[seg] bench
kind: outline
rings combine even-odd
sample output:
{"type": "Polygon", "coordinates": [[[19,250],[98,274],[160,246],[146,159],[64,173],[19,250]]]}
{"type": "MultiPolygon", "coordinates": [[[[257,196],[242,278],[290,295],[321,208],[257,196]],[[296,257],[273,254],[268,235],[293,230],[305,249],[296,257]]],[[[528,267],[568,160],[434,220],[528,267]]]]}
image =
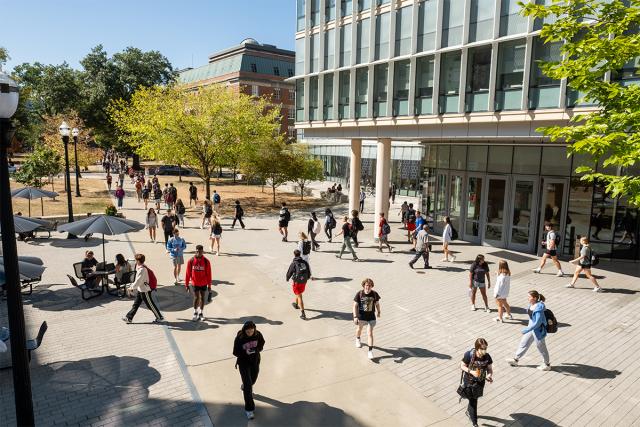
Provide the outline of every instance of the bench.
{"type": "MultiPolygon", "coordinates": [[[[72,276],[67,274],[71,284],[75,287],[81,290],[81,295],[82,299],[86,301],[96,297],[103,294],[104,290],[102,286],[98,286],[97,284],[95,288],[89,288],[85,283],[79,284],[77,280],[72,276]]],[[[85,279],[81,271],[81,263],[76,263],[73,265],[75,274],[78,279],[85,279]]]]}
{"type": "Polygon", "coordinates": [[[44,222],[43,220],[43,224],[41,226],[34,230],[34,238],[36,237],[38,232],[47,233],[47,238],[51,238],[51,232],[56,231],[57,229],[58,221],[54,221],[53,223],[49,222],[44,222]]]}
{"type": "MultiPolygon", "coordinates": [[[[7,368],[12,366],[10,339],[10,331],[6,328],[0,328],[0,368],[7,368]]],[[[48,325],[46,321],[43,321],[40,327],[36,338],[27,340],[25,346],[28,352],[28,360],[31,361],[32,353],[40,347],[42,343],[45,334],[48,329],[48,325]]]]}

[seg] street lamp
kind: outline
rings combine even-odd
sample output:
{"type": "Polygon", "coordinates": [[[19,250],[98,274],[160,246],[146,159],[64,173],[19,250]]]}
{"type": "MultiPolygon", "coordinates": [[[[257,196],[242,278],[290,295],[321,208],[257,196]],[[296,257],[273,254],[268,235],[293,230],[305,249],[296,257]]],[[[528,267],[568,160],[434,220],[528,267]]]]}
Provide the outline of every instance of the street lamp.
{"type": "MultiPolygon", "coordinates": [[[[74,221],[73,215],[72,200],[70,184],[69,160],[68,153],[68,145],[69,141],[70,129],[66,122],[64,120],[59,128],[60,136],[61,134],[64,147],[65,161],[65,182],[67,193],[68,215],[68,221],[69,223],[74,221]]],[[[74,239],[78,237],[68,232],[67,239],[74,239]]]]}
{"type": "Polygon", "coordinates": [[[7,151],[10,145],[10,132],[11,128],[10,119],[17,109],[19,96],[17,84],[0,70],[0,224],[2,231],[2,246],[3,250],[8,316],[12,354],[12,369],[17,425],[34,425],[34,420],[29,363],[26,347],[26,340],[25,325],[19,277],[17,251],[10,190],[7,151]]]}
{"type": "Polygon", "coordinates": [[[72,134],[74,142],[74,149],[75,167],[76,189],[76,197],[81,197],[79,186],[79,182],[80,174],[78,165],[77,144],[79,134],[79,130],[78,129],[74,127],[72,130],[72,134]]]}

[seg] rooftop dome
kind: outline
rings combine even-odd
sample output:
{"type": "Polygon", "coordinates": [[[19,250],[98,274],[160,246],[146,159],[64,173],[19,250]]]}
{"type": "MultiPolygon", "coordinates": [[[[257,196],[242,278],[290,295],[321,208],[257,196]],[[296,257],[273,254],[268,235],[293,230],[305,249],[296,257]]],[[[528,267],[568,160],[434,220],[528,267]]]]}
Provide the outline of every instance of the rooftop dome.
{"type": "Polygon", "coordinates": [[[245,45],[249,44],[260,45],[260,43],[256,40],[252,38],[246,38],[239,44],[241,45],[245,45]]]}

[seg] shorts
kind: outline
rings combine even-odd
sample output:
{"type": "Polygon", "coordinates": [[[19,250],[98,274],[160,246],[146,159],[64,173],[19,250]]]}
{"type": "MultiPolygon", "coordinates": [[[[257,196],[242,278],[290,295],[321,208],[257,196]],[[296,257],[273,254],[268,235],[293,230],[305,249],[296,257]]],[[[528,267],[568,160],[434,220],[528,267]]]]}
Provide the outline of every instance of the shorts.
{"type": "Polygon", "coordinates": [[[589,269],[590,270],[592,266],[591,264],[579,264],[579,267],[584,270],[587,269],[589,269]]]}
{"type": "Polygon", "coordinates": [[[376,320],[365,320],[359,319],[358,322],[358,326],[365,327],[363,326],[368,325],[369,328],[374,328],[376,324],[376,320]]]}
{"type": "Polygon", "coordinates": [[[221,238],[221,234],[214,234],[212,233],[210,237],[213,238],[219,238],[217,239],[221,238]]]}
{"type": "Polygon", "coordinates": [[[157,204],[159,204],[161,200],[162,199],[154,199],[154,202],[157,204]]]}
{"type": "Polygon", "coordinates": [[[415,223],[407,223],[407,230],[410,231],[414,231],[416,228],[415,223]]]}
{"type": "Polygon", "coordinates": [[[545,253],[550,256],[553,257],[557,256],[557,250],[555,249],[551,250],[546,250],[546,252],[545,253]]]}
{"type": "Polygon", "coordinates": [[[278,222],[279,226],[279,227],[284,228],[288,227],[288,221],[283,221],[281,220],[278,222]]]}
{"type": "Polygon", "coordinates": [[[483,282],[478,282],[474,280],[473,283],[473,287],[476,288],[480,289],[481,288],[485,288],[486,284],[483,282]]]}
{"type": "Polygon", "coordinates": [[[200,295],[203,299],[207,290],[207,286],[199,286],[191,285],[190,287],[194,295],[200,294],[200,295]]]}
{"type": "Polygon", "coordinates": [[[306,283],[296,283],[294,282],[292,286],[293,293],[296,295],[300,295],[303,293],[304,293],[306,287],[306,283]]]}
{"type": "Polygon", "coordinates": [[[184,263],[184,258],[181,254],[181,256],[171,257],[172,261],[174,266],[179,265],[185,264],[184,263]]]}

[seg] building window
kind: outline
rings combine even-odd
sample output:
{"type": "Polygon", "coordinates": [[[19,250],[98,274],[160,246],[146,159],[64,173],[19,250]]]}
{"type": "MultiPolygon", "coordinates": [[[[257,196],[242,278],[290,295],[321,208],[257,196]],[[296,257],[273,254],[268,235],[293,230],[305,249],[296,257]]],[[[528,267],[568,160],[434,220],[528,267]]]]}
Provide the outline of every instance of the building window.
{"type": "Polygon", "coordinates": [[[274,99],[279,101],[281,98],[281,89],[279,88],[274,88],[274,99]]]}
{"type": "Polygon", "coordinates": [[[521,110],[522,91],[525,61],[525,53],[526,47],[525,40],[518,40],[500,44],[498,52],[497,79],[496,85],[495,108],[496,111],[507,110],[521,110]]]}
{"type": "Polygon", "coordinates": [[[357,45],[356,60],[356,64],[360,64],[369,62],[369,53],[370,23],[370,18],[367,18],[357,22],[357,45]]]}
{"type": "Polygon", "coordinates": [[[462,41],[464,20],[465,0],[444,0],[443,5],[443,21],[442,25],[443,29],[442,34],[442,47],[461,45],[462,41]]]}
{"type": "Polygon", "coordinates": [[[316,27],[314,26],[319,25],[319,20],[320,14],[319,16],[320,7],[319,2],[320,4],[320,0],[309,0],[311,3],[311,10],[310,21],[311,27],[316,27]]]}
{"type": "Polygon", "coordinates": [[[334,68],[335,39],[335,29],[331,29],[324,32],[324,70],[329,70],[334,68]]]}
{"type": "Polygon", "coordinates": [[[352,0],[342,0],[341,3],[341,16],[346,16],[351,15],[353,11],[352,8],[352,0]]]}
{"type": "Polygon", "coordinates": [[[289,89],[289,98],[288,98],[290,101],[294,101],[295,99],[295,90],[289,89]]]}
{"type": "Polygon", "coordinates": [[[290,68],[288,70],[288,77],[293,77],[294,75],[294,70],[290,68]]]}
{"type": "Polygon", "coordinates": [[[275,76],[280,76],[280,74],[279,67],[275,66],[277,67],[273,67],[273,71],[275,76]]]}
{"type": "Polygon", "coordinates": [[[367,117],[368,84],[368,67],[363,67],[356,70],[355,102],[355,117],[356,119],[364,117],[367,117]]]}
{"type": "Polygon", "coordinates": [[[339,104],[338,109],[339,119],[348,119],[349,117],[350,76],[350,71],[342,71],[339,75],[339,104]]]}
{"type": "Polygon", "coordinates": [[[251,72],[256,73],[257,73],[257,65],[254,63],[252,63],[250,64],[251,72]]]}
{"type": "Polygon", "coordinates": [[[252,96],[258,97],[259,95],[259,86],[257,85],[251,85],[251,92],[252,96]]]}
{"type": "Polygon", "coordinates": [[[495,2],[494,0],[471,0],[469,35],[469,42],[473,42],[477,41],[486,40],[493,38],[493,22],[495,2]]]}
{"type": "Polygon", "coordinates": [[[333,74],[325,74],[323,80],[323,120],[334,120],[333,107],[333,74]]]}
{"type": "Polygon", "coordinates": [[[434,80],[434,57],[421,57],[416,60],[415,110],[416,115],[432,114],[432,103],[434,80]]]}
{"type": "Polygon", "coordinates": [[[296,75],[303,75],[305,72],[304,67],[305,69],[305,38],[300,38],[295,40],[295,71],[296,75]]]}
{"type": "Polygon", "coordinates": [[[358,12],[362,12],[370,9],[371,7],[371,0],[358,0],[358,12]]]}
{"type": "Polygon", "coordinates": [[[437,0],[427,0],[420,3],[419,8],[419,12],[417,40],[417,51],[420,52],[434,50],[435,48],[436,25],[437,21],[437,0]]]}
{"type": "Polygon", "coordinates": [[[394,64],[393,105],[393,116],[404,116],[408,115],[408,109],[410,69],[410,60],[402,60],[404,61],[399,61],[394,64]]]}
{"type": "Polygon", "coordinates": [[[335,19],[335,15],[336,7],[335,9],[336,0],[325,0],[325,21],[329,22],[335,19]]]}
{"type": "Polygon", "coordinates": [[[390,14],[389,12],[376,16],[375,43],[375,60],[384,59],[389,57],[389,46],[390,36],[389,32],[390,18],[390,14]]]}
{"type": "Polygon", "coordinates": [[[411,53],[412,21],[412,15],[413,7],[409,6],[398,10],[396,15],[395,42],[395,56],[407,55],[411,53]]]}
{"type": "Polygon", "coordinates": [[[465,108],[465,112],[484,111],[488,111],[489,103],[490,67],[491,61],[491,46],[487,46],[469,50],[467,66],[465,108]]]}
{"type": "Polygon", "coordinates": [[[301,31],[305,29],[305,0],[297,0],[297,31],[301,31]]]}
{"type": "Polygon", "coordinates": [[[499,36],[503,36],[523,33],[527,32],[527,28],[528,18],[520,14],[521,8],[519,4],[519,0],[501,0],[500,23],[500,29],[499,36]]]}
{"type": "Polygon", "coordinates": [[[296,122],[300,122],[304,120],[304,81],[305,80],[301,79],[296,81],[296,94],[295,98],[296,112],[296,122]]]}
{"type": "Polygon", "coordinates": [[[319,71],[318,67],[319,57],[319,33],[316,33],[311,36],[310,41],[310,56],[311,60],[310,61],[309,72],[313,73],[319,71]]]}
{"type": "Polygon", "coordinates": [[[295,120],[296,115],[294,114],[296,113],[294,108],[289,108],[288,111],[288,119],[293,120],[295,120]]]}
{"type": "Polygon", "coordinates": [[[352,33],[352,24],[348,24],[340,27],[340,62],[339,66],[342,67],[351,65],[351,55],[352,33]]]}
{"type": "Polygon", "coordinates": [[[295,138],[296,136],[296,131],[295,126],[289,126],[288,129],[288,137],[291,138],[295,138]]]}
{"type": "Polygon", "coordinates": [[[560,86],[560,80],[555,80],[545,75],[540,66],[540,62],[561,61],[561,42],[545,43],[539,36],[533,39],[533,52],[531,64],[531,73],[529,89],[529,103],[528,107],[531,109],[544,108],[558,108],[559,104],[560,86]]]}
{"type": "Polygon", "coordinates": [[[439,113],[458,113],[460,78],[461,57],[460,51],[443,54],[441,57],[439,86],[439,113]]]}
{"type": "Polygon", "coordinates": [[[377,0],[376,3],[377,6],[382,6],[382,5],[390,3],[390,0],[377,0]]]}
{"type": "Polygon", "coordinates": [[[374,67],[374,91],[373,95],[374,109],[373,113],[374,117],[382,117],[387,116],[388,76],[388,64],[379,64],[374,67]]]}
{"type": "Polygon", "coordinates": [[[314,76],[309,79],[309,120],[313,121],[318,119],[318,76],[314,76]]]}

